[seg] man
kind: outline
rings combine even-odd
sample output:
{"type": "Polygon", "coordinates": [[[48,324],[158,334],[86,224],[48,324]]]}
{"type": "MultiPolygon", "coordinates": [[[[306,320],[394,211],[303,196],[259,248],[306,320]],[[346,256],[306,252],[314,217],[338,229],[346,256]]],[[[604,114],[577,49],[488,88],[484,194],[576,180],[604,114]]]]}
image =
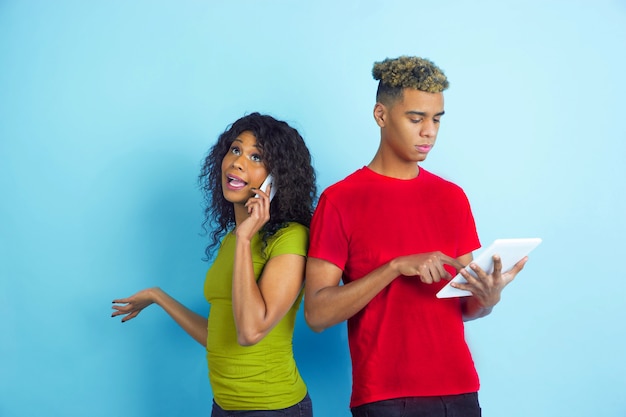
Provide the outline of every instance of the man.
{"type": "Polygon", "coordinates": [[[311,224],[311,239],[305,284],[305,317],[310,327],[317,332],[347,319],[353,374],[353,387],[350,405],[353,416],[480,416],[478,397],[479,380],[464,335],[464,321],[486,316],[500,300],[501,291],[523,267],[526,257],[505,274],[501,270],[500,258],[494,256],[494,271],[490,275],[473,265],[476,278],[461,269],[472,261],[472,254],[480,245],[468,199],[461,188],[419,167],[434,146],[444,109],[443,91],[449,86],[442,70],[426,59],[404,56],[375,63],[373,76],[379,83],[373,116],[380,129],[380,145],[372,161],[343,180],[331,186],[322,193],[311,224]],[[435,295],[459,269],[468,282],[453,286],[472,292],[472,297],[438,299],[435,295]]]}

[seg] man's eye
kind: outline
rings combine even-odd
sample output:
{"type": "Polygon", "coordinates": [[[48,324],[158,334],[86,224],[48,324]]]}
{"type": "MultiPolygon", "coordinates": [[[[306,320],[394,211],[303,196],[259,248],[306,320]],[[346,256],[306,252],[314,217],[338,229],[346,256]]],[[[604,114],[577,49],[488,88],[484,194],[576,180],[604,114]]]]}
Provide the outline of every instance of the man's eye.
{"type": "Polygon", "coordinates": [[[412,123],[416,124],[421,122],[423,120],[421,119],[410,119],[411,123],[412,123]]]}
{"type": "Polygon", "coordinates": [[[440,123],[441,120],[439,119],[433,119],[434,121],[434,123],[440,123]]]}

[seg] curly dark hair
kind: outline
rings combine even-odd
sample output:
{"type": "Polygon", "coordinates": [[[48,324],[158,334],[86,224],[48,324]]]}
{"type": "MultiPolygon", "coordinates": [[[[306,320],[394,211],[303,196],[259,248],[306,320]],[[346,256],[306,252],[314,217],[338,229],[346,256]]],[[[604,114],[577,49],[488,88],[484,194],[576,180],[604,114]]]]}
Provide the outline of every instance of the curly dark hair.
{"type": "Polygon", "coordinates": [[[220,135],[217,142],[209,151],[205,158],[198,180],[204,195],[205,207],[204,211],[205,217],[202,226],[206,233],[210,232],[212,239],[205,251],[208,260],[212,251],[218,244],[227,231],[235,226],[234,206],[223,197],[221,164],[232,143],[241,133],[248,131],[255,135],[266,169],[273,174],[273,185],[277,192],[270,205],[270,219],[261,230],[263,243],[289,222],[296,222],[308,227],[311,220],[316,193],[316,175],[312,166],[310,153],[302,137],[298,131],[283,121],[255,112],[238,119],[220,135]]]}
{"type": "Polygon", "coordinates": [[[406,56],[401,56],[397,58],[388,58],[380,62],[374,63],[372,74],[375,80],[379,80],[378,88],[376,97],[377,101],[386,104],[390,104],[403,97],[403,89],[410,88],[432,93],[439,93],[448,88],[449,83],[443,71],[431,61],[423,58],[406,56]]]}

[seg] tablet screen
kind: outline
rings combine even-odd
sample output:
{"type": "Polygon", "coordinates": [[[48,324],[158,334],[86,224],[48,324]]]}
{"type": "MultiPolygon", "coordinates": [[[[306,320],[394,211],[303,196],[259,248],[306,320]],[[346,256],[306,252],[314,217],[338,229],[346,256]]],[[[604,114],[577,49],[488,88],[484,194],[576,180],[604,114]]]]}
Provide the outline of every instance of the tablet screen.
{"type": "MultiPolygon", "coordinates": [[[[498,254],[502,261],[502,271],[505,272],[509,270],[520,260],[529,253],[542,242],[542,238],[518,238],[514,239],[496,239],[491,245],[481,252],[479,256],[471,262],[478,264],[477,265],[489,274],[493,271],[493,255],[498,254]]],[[[455,288],[450,285],[452,282],[461,283],[466,283],[465,278],[459,273],[437,293],[437,298],[448,298],[453,297],[472,296],[471,292],[455,288]]],[[[466,270],[475,277],[475,274],[467,265],[466,270]]]]}

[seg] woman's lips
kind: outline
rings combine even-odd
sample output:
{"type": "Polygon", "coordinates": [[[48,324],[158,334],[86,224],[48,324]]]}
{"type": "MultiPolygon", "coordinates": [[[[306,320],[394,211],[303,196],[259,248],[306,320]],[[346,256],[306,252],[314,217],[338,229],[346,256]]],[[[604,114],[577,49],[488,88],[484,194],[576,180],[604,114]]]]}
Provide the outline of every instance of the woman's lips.
{"type": "Polygon", "coordinates": [[[239,190],[243,188],[248,184],[240,178],[232,175],[227,175],[226,179],[227,179],[226,185],[228,189],[235,190],[239,190]]]}

